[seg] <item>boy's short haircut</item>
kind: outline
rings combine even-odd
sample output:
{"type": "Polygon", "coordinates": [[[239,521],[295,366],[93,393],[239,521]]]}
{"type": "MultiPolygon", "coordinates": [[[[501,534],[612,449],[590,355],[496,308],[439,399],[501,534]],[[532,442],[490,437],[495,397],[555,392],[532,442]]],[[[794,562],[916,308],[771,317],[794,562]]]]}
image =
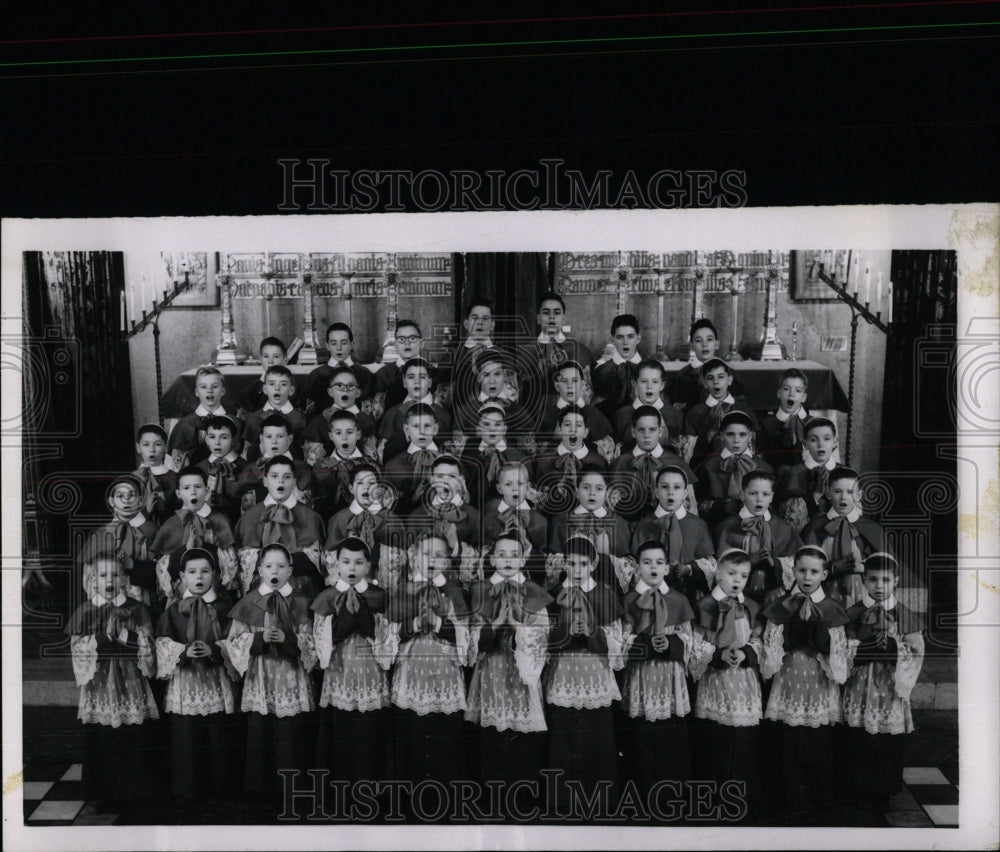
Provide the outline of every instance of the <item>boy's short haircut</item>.
{"type": "Polygon", "coordinates": [[[488,363],[496,363],[506,370],[510,370],[514,369],[511,359],[504,353],[499,350],[493,349],[485,349],[476,357],[475,364],[475,369],[478,374],[488,363]]]}
{"type": "Polygon", "coordinates": [[[497,475],[497,481],[501,478],[505,472],[512,471],[524,472],[528,477],[530,482],[530,474],[527,467],[523,462],[514,460],[504,463],[499,469],[497,475]]]}
{"type": "Polygon", "coordinates": [[[834,483],[841,480],[848,479],[856,481],[860,478],[860,474],[852,468],[845,466],[838,466],[830,472],[828,480],[829,486],[833,486],[834,483]]]}
{"type": "Polygon", "coordinates": [[[290,423],[286,417],[280,413],[276,412],[265,417],[261,424],[261,433],[265,428],[272,427],[281,427],[285,428],[289,435],[292,432],[290,423]]]}
{"type": "Polygon", "coordinates": [[[705,378],[711,371],[722,367],[731,378],[733,375],[733,371],[727,362],[719,358],[713,358],[701,365],[700,373],[701,378],[705,378]]]}
{"type": "Polygon", "coordinates": [[[418,336],[422,337],[422,332],[420,326],[415,320],[409,319],[401,319],[396,322],[394,333],[398,334],[401,328],[411,327],[416,329],[418,336]]]}
{"type": "Polygon", "coordinates": [[[865,574],[871,571],[888,571],[892,573],[894,577],[899,578],[901,573],[901,568],[896,558],[889,553],[881,552],[870,554],[863,562],[865,574]]]}
{"type": "Polygon", "coordinates": [[[478,413],[480,417],[485,414],[489,413],[494,414],[498,414],[505,420],[506,416],[506,412],[503,407],[495,403],[486,403],[479,409],[478,413]]]}
{"type": "Polygon", "coordinates": [[[585,475],[599,475],[606,483],[608,478],[608,472],[597,464],[591,462],[581,465],[577,478],[578,483],[585,475]]]}
{"type": "Polygon", "coordinates": [[[638,546],[635,556],[637,560],[641,559],[643,553],[649,550],[658,550],[663,551],[665,556],[667,556],[667,549],[664,543],[656,539],[648,540],[638,546]]]}
{"type": "Polygon", "coordinates": [[[689,340],[693,340],[694,336],[699,330],[706,329],[710,330],[717,339],[719,335],[717,330],[713,323],[708,318],[700,318],[691,325],[689,336],[689,340]]]}
{"type": "Polygon", "coordinates": [[[220,572],[217,557],[212,546],[202,546],[200,547],[190,548],[184,551],[179,560],[179,572],[182,573],[188,563],[197,559],[204,559],[208,561],[211,570],[217,579],[220,572]]]}
{"type": "Polygon", "coordinates": [[[808,389],[809,382],[808,378],[804,372],[796,368],[789,368],[782,372],[779,381],[779,386],[789,379],[795,379],[801,381],[803,384],[805,389],[808,389]]]}
{"type": "Polygon", "coordinates": [[[830,563],[829,558],[825,551],[820,546],[808,544],[801,547],[796,551],[793,557],[793,564],[797,562],[800,557],[812,557],[820,559],[824,565],[824,570],[829,571],[830,563]]]}
{"type": "Polygon", "coordinates": [[[405,376],[406,372],[413,367],[421,367],[427,370],[429,375],[433,369],[431,364],[426,359],[419,357],[415,357],[409,359],[402,364],[400,371],[401,374],[405,376]]]}
{"type": "Polygon", "coordinates": [[[425,403],[418,402],[408,408],[405,419],[407,423],[414,419],[424,416],[431,416],[437,423],[437,416],[431,406],[425,403]]]}
{"type": "Polygon", "coordinates": [[[644,417],[655,417],[659,422],[662,428],[664,424],[660,411],[651,405],[641,405],[633,410],[631,416],[631,422],[633,427],[637,425],[639,420],[644,417]]]}
{"type": "Polygon", "coordinates": [[[286,378],[291,382],[294,389],[294,380],[292,372],[285,365],[272,365],[265,370],[264,379],[266,381],[268,376],[273,375],[286,378]]]}
{"type": "Polygon", "coordinates": [[[143,485],[137,476],[129,473],[116,476],[111,482],[107,490],[107,497],[111,498],[116,488],[120,484],[125,484],[131,486],[135,491],[137,495],[143,494],[143,485]]]}
{"type": "Polygon", "coordinates": [[[541,310],[543,304],[548,301],[555,301],[559,303],[565,313],[566,308],[564,300],[561,296],[553,291],[546,291],[539,296],[537,303],[536,313],[541,310]]]}
{"type": "Polygon", "coordinates": [[[465,317],[468,318],[476,307],[484,307],[488,309],[492,315],[494,310],[494,306],[492,301],[486,298],[474,297],[468,306],[465,313],[465,317]]]}
{"type": "Polygon", "coordinates": [[[350,376],[353,381],[357,384],[357,377],[349,367],[344,366],[333,371],[330,375],[328,383],[328,388],[334,384],[338,378],[345,375],[350,376]]]}
{"type": "Polygon", "coordinates": [[[577,555],[584,556],[591,562],[596,562],[598,556],[596,548],[593,542],[587,537],[581,534],[572,534],[566,541],[563,547],[563,552],[564,556],[577,555]]]}
{"type": "Polygon", "coordinates": [[[351,484],[353,484],[358,475],[365,472],[369,472],[375,475],[377,481],[379,479],[380,473],[377,467],[367,461],[358,461],[351,466],[349,476],[351,484]]]}
{"type": "Polygon", "coordinates": [[[721,419],[719,429],[722,434],[730,425],[740,425],[744,426],[751,431],[753,431],[753,422],[747,413],[740,411],[730,411],[721,419]]]}
{"type": "Polygon", "coordinates": [[[524,542],[514,527],[502,531],[493,537],[493,539],[488,543],[487,550],[488,555],[494,553],[497,545],[501,541],[510,541],[518,543],[523,554],[524,548],[524,542]]]}
{"type": "Polygon", "coordinates": [[[263,351],[264,347],[269,346],[280,348],[283,354],[287,356],[287,347],[281,339],[273,336],[263,338],[259,345],[259,352],[263,351]]]}
{"type": "Polygon", "coordinates": [[[271,552],[280,552],[285,556],[290,567],[292,563],[292,557],[290,552],[287,547],[279,542],[274,542],[263,547],[258,558],[258,564],[262,563],[266,555],[271,552]]]}
{"type": "Polygon", "coordinates": [[[340,541],[334,546],[333,551],[338,559],[342,551],[360,552],[364,554],[365,558],[370,561],[371,557],[371,551],[368,545],[361,539],[355,536],[348,536],[340,541]]]}
{"type": "Polygon", "coordinates": [[[750,555],[744,550],[737,548],[729,548],[720,555],[717,561],[718,570],[725,565],[749,565],[752,561],[750,555]]]}
{"type": "Polygon", "coordinates": [[[238,432],[238,428],[236,422],[228,416],[224,415],[216,415],[208,418],[205,423],[205,427],[206,431],[210,429],[217,430],[228,429],[232,437],[235,438],[238,432]]]}
{"type": "Polygon", "coordinates": [[[772,473],[761,470],[753,470],[745,473],[741,480],[741,489],[746,490],[751,482],[758,480],[765,480],[774,485],[776,481],[776,476],[772,473]]]}
{"type": "Polygon", "coordinates": [[[670,465],[660,469],[657,473],[655,481],[657,488],[662,477],[669,473],[680,475],[686,484],[690,484],[688,476],[684,470],[678,466],[670,465]]]}
{"type": "Polygon", "coordinates": [[[329,423],[330,428],[335,421],[346,421],[358,426],[358,418],[354,413],[345,409],[336,409],[332,414],[329,423]]]}
{"type": "Polygon", "coordinates": [[[572,360],[567,360],[556,367],[553,372],[553,378],[557,377],[560,374],[567,369],[576,369],[582,379],[584,375],[584,370],[582,366],[578,361],[572,360]]]}
{"type": "Polygon", "coordinates": [[[225,377],[221,371],[217,367],[211,366],[202,366],[197,369],[195,375],[195,385],[201,377],[208,375],[218,376],[222,384],[225,385],[225,377]]]}
{"type": "Polygon", "coordinates": [[[207,487],[208,475],[206,471],[195,465],[188,465],[179,471],[177,475],[177,482],[179,486],[183,478],[187,476],[198,476],[207,487]]]}
{"type": "Polygon", "coordinates": [[[630,327],[634,329],[638,335],[640,328],[638,320],[633,314],[621,314],[613,318],[611,325],[611,335],[614,336],[619,327],[630,327]]]}
{"type": "Polygon", "coordinates": [[[666,377],[666,372],[661,362],[652,358],[643,359],[637,366],[636,371],[636,376],[638,376],[643,370],[650,369],[656,370],[660,376],[660,377],[665,383],[666,377]]]}
{"type": "Polygon", "coordinates": [[[455,455],[447,453],[443,453],[433,460],[428,469],[432,472],[438,467],[444,464],[454,465],[459,468],[461,474],[461,462],[455,455]]]}
{"type": "Polygon", "coordinates": [[[354,340],[352,328],[347,324],[342,322],[334,322],[329,324],[326,330],[326,339],[328,339],[330,334],[335,331],[347,331],[349,341],[353,343],[354,340]]]}
{"type": "Polygon", "coordinates": [[[264,465],[264,469],[265,477],[273,467],[280,464],[289,466],[294,473],[294,464],[291,458],[285,455],[277,455],[267,460],[264,465]]]}
{"type": "Polygon", "coordinates": [[[561,427],[566,417],[570,415],[577,415],[584,419],[584,425],[586,428],[586,421],[582,412],[580,409],[573,405],[567,405],[564,408],[557,412],[557,417],[556,419],[557,427],[561,427]]]}
{"type": "Polygon", "coordinates": [[[829,427],[836,438],[837,433],[836,425],[832,420],[822,417],[809,418],[803,428],[803,434],[806,438],[814,430],[818,428],[829,427]]]}
{"type": "Polygon", "coordinates": [[[151,424],[145,424],[139,427],[136,433],[136,443],[140,443],[144,434],[154,434],[166,443],[167,439],[167,435],[164,429],[157,424],[149,423],[151,424]]]}

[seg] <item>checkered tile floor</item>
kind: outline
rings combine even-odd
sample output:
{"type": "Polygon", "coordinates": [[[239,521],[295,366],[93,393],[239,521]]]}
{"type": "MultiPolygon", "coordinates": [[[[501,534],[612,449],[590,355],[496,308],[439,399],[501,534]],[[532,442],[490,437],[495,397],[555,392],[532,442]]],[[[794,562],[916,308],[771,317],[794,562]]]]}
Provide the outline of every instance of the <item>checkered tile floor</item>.
{"type": "Polygon", "coordinates": [[[96,804],[84,801],[81,778],[82,764],[72,764],[59,776],[58,780],[26,781],[23,786],[25,824],[31,826],[62,826],[75,825],[102,826],[115,824],[117,814],[99,813],[96,804]]]}

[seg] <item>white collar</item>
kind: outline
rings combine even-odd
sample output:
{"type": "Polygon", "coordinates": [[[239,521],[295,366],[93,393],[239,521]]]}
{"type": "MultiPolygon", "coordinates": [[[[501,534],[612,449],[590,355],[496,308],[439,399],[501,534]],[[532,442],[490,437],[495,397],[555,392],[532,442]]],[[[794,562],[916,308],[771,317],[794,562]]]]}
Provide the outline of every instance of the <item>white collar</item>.
{"type": "MultiPolygon", "coordinates": [[[[821,466],[809,453],[808,450],[803,450],[803,462],[808,470],[812,470],[821,466]]],[[[832,471],[839,463],[839,450],[834,450],[829,459],[822,466],[829,471],[832,471]]]]}
{"type": "Polygon", "coordinates": [[[448,581],[444,574],[439,572],[430,580],[421,574],[415,574],[410,577],[410,582],[416,583],[425,582],[429,582],[433,585],[438,588],[442,587],[448,581]]]}
{"type": "Polygon", "coordinates": [[[110,601],[99,594],[95,594],[91,600],[92,604],[95,606],[100,607],[108,603],[112,603],[116,607],[122,607],[126,602],[126,596],[124,592],[120,592],[110,601]]]}
{"type": "Polygon", "coordinates": [[[633,458],[640,458],[646,455],[648,455],[655,459],[659,458],[663,455],[664,449],[658,442],[654,449],[650,451],[647,451],[637,447],[633,448],[632,452],[633,458]]]}
{"type": "MultiPolygon", "coordinates": [[[[505,452],[508,447],[505,438],[501,438],[494,446],[494,449],[498,452],[505,452]]],[[[479,452],[484,454],[489,445],[483,440],[481,440],[479,447],[479,452]]]]}
{"type": "MultiPolygon", "coordinates": [[[[669,515],[670,513],[659,504],[658,503],[653,514],[657,518],[661,518],[669,515]]],[[[686,509],[682,504],[673,514],[676,519],[679,520],[683,519],[688,514],[686,509]]]]}
{"type": "Polygon", "coordinates": [[[862,512],[859,507],[855,505],[849,513],[845,516],[840,515],[836,510],[832,508],[828,511],[826,516],[828,520],[835,520],[841,517],[845,517],[852,524],[857,522],[862,515],[862,512]]]}
{"type": "Polygon", "coordinates": [[[551,341],[552,342],[565,343],[566,337],[561,328],[557,333],[557,334],[551,337],[543,332],[538,335],[537,342],[540,344],[545,344],[551,341]]]}
{"type": "MultiPolygon", "coordinates": [[[[206,603],[213,603],[217,598],[217,594],[213,586],[200,597],[206,603]]],[[[191,591],[186,588],[181,598],[187,598],[196,597],[191,591]]]]}
{"type": "Polygon", "coordinates": [[[358,515],[366,511],[374,515],[382,511],[382,505],[377,502],[373,503],[366,509],[360,505],[356,499],[354,499],[349,508],[352,514],[358,515]]]}
{"type": "MultiPolygon", "coordinates": [[[[502,498],[497,507],[497,513],[500,514],[507,511],[511,508],[502,498]]],[[[517,508],[518,511],[530,511],[531,507],[526,500],[522,500],[521,504],[517,508]]]]}
{"type": "Polygon", "coordinates": [[[735,400],[731,393],[727,393],[726,397],[721,400],[717,399],[710,394],[706,397],[705,404],[706,406],[711,409],[717,406],[721,403],[726,403],[731,405],[735,404],[735,400]]]}
{"type": "Polygon", "coordinates": [[[357,404],[354,404],[347,408],[341,408],[335,404],[332,407],[330,420],[332,420],[334,414],[338,411],[345,411],[356,415],[360,414],[360,410],[357,404]]]}
{"type": "MultiPolygon", "coordinates": [[[[720,452],[720,456],[724,459],[736,456],[730,451],[724,447],[720,452]]],[[[748,445],[747,449],[742,452],[739,456],[745,456],[752,459],[754,455],[748,445]]]]}
{"type": "Polygon", "coordinates": [[[264,411],[277,411],[283,414],[290,414],[294,409],[293,404],[287,399],[283,406],[279,408],[275,408],[270,402],[271,401],[266,402],[262,409],[264,411]]]}
{"type": "Polygon", "coordinates": [[[151,466],[141,462],[139,469],[146,468],[154,475],[159,476],[165,474],[170,470],[166,464],[162,464],[154,466],[151,466]]]}
{"type": "Polygon", "coordinates": [[[594,576],[588,576],[583,582],[578,584],[567,578],[563,584],[563,588],[570,588],[579,587],[583,592],[588,593],[594,589],[597,584],[593,577],[594,576]]]}
{"type": "MultiPolygon", "coordinates": [[[[739,517],[744,520],[747,520],[756,517],[744,504],[739,511],[739,517]]],[[[771,514],[769,510],[766,510],[763,516],[764,520],[768,523],[771,519],[771,514]]]]}
{"type": "Polygon", "coordinates": [[[478,398],[479,403],[493,402],[503,407],[502,403],[506,402],[503,396],[503,390],[498,396],[492,397],[488,396],[484,391],[480,391],[478,398]]]}
{"type": "Polygon", "coordinates": [[[556,406],[557,410],[561,410],[571,405],[576,408],[581,409],[585,406],[582,400],[578,400],[572,403],[559,396],[556,401],[556,406]]]}
{"type": "MultiPolygon", "coordinates": [[[[339,578],[334,585],[335,589],[340,592],[345,592],[352,587],[349,583],[339,578]]],[[[365,592],[368,588],[368,583],[367,579],[363,579],[353,586],[359,594],[365,592]]]]}
{"type": "Polygon", "coordinates": [[[483,347],[487,349],[494,349],[491,338],[487,338],[484,340],[478,341],[470,337],[464,341],[464,347],[468,349],[473,349],[479,347],[483,347]]]}
{"type": "MultiPolygon", "coordinates": [[[[210,504],[206,501],[194,514],[201,518],[206,518],[210,515],[212,510],[210,504]]],[[[184,509],[181,511],[190,511],[185,509],[184,509]]]]}
{"type": "MultiPolygon", "coordinates": [[[[635,587],[635,591],[641,594],[654,589],[641,579],[638,579],[635,587]]],[[[662,594],[667,594],[670,588],[664,579],[659,585],[655,587],[655,590],[662,594]]]]}
{"type": "MultiPolygon", "coordinates": [[[[572,454],[578,459],[582,459],[586,457],[588,453],[588,449],[584,444],[576,450],[572,451],[572,454]]],[[[571,453],[569,449],[561,443],[557,447],[557,455],[562,456],[571,453]]]]}
{"type": "Polygon", "coordinates": [[[136,528],[141,527],[146,522],[146,518],[141,510],[127,520],[119,518],[116,513],[114,519],[114,520],[119,522],[126,523],[130,526],[136,528]]]}
{"type": "Polygon", "coordinates": [[[239,456],[235,451],[231,450],[226,456],[220,457],[213,454],[209,456],[208,461],[209,464],[216,463],[221,459],[231,463],[234,463],[239,456]]]}
{"type": "Polygon", "coordinates": [[[495,586],[507,581],[510,581],[520,585],[524,583],[526,579],[522,571],[518,571],[516,574],[509,578],[505,578],[500,575],[498,571],[494,571],[489,580],[490,583],[495,586]]]}
{"type": "Polygon", "coordinates": [[[411,406],[415,404],[420,403],[431,405],[433,404],[433,394],[429,392],[419,399],[415,400],[408,396],[406,398],[403,403],[404,405],[411,406]]]}
{"type": "MultiPolygon", "coordinates": [[[[729,595],[717,585],[712,590],[711,595],[715,600],[720,602],[728,598],[729,595]]],[[[740,603],[744,603],[744,595],[741,591],[735,599],[740,603]]]]}
{"type": "MultiPolygon", "coordinates": [[[[396,367],[401,371],[403,366],[409,359],[404,358],[402,355],[397,354],[395,364],[396,367]]],[[[419,355],[413,357],[420,357],[419,355]]]]}
{"type": "Polygon", "coordinates": [[[699,371],[705,362],[698,359],[697,355],[692,352],[689,357],[688,364],[695,369],[699,371]]]}
{"type": "MultiPolygon", "coordinates": [[[[817,603],[821,602],[826,596],[826,595],[821,585],[815,591],[808,596],[812,602],[817,603]]],[[[790,595],[805,594],[798,588],[797,583],[792,586],[790,591],[790,595]]]]}
{"type": "Polygon", "coordinates": [[[419,452],[423,449],[436,453],[439,452],[438,448],[433,441],[425,448],[420,448],[411,442],[406,450],[407,454],[411,454],[419,452]]]}
{"type": "Polygon", "coordinates": [[[347,367],[351,367],[354,366],[354,361],[352,356],[348,356],[347,358],[342,361],[339,361],[335,358],[331,356],[328,362],[328,367],[335,367],[339,364],[343,364],[347,367]]]}
{"type": "Polygon", "coordinates": [[[633,410],[643,406],[649,405],[658,410],[662,410],[664,404],[662,398],[658,398],[652,403],[646,403],[637,398],[634,398],[632,405],[633,410]]]}
{"type": "Polygon", "coordinates": [[[258,591],[262,596],[266,596],[275,591],[281,594],[281,596],[286,598],[293,593],[293,588],[289,581],[287,582],[276,590],[266,583],[262,582],[258,587],[258,591]]]}
{"type": "Polygon", "coordinates": [[[861,599],[866,608],[870,609],[875,606],[882,606],[886,611],[890,611],[895,607],[897,602],[895,596],[891,595],[884,601],[880,603],[874,600],[870,595],[866,588],[862,593],[861,599]]]}
{"type": "Polygon", "coordinates": [[[602,519],[606,517],[608,513],[606,507],[602,506],[592,512],[588,511],[583,505],[578,505],[572,513],[577,516],[588,514],[592,514],[594,518],[602,519]]]}
{"type": "Polygon", "coordinates": [[[199,404],[194,413],[200,417],[213,416],[229,416],[221,404],[215,409],[210,411],[209,409],[205,408],[203,404],[199,404]]]}
{"type": "MultiPolygon", "coordinates": [[[[294,493],[281,504],[285,506],[290,510],[294,508],[298,502],[294,493]]],[[[263,504],[266,506],[270,506],[279,505],[277,501],[269,494],[264,499],[263,504]]]]}
{"type": "Polygon", "coordinates": [[[638,351],[634,352],[632,356],[628,359],[624,359],[619,353],[617,349],[614,349],[611,361],[616,365],[620,365],[625,363],[636,364],[640,363],[642,359],[638,351]]]}
{"type": "MultiPolygon", "coordinates": [[[[792,415],[780,408],[775,412],[775,416],[778,421],[784,423],[790,419],[792,415]]],[[[800,405],[796,416],[801,420],[806,420],[808,417],[804,406],[800,405]]]]}
{"type": "Polygon", "coordinates": [[[437,507],[442,507],[451,504],[455,505],[456,507],[460,507],[464,505],[464,502],[462,498],[462,494],[456,490],[448,500],[444,501],[440,501],[436,500],[434,495],[431,496],[431,505],[437,507]]]}
{"type": "Polygon", "coordinates": [[[344,461],[352,460],[356,458],[363,458],[363,454],[356,446],[354,452],[350,456],[346,457],[341,456],[335,448],[332,454],[334,456],[338,459],[344,461]]]}

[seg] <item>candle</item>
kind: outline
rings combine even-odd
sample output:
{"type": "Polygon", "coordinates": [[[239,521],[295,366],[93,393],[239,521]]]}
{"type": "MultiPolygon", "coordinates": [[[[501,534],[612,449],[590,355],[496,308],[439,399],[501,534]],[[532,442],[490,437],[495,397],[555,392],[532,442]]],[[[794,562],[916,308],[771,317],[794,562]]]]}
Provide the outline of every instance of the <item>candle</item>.
{"type": "Polygon", "coordinates": [[[122,332],[126,332],[126,299],[124,289],[120,295],[120,329],[122,332]]]}
{"type": "Polygon", "coordinates": [[[893,313],[893,282],[890,280],[888,287],[888,298],[887,321],[888,325],[892,323],[893,313]]]}
{"type": "Polygon", "coordinates": [[[881,310],[882,294],[882,273],[880,270],[877,276],[876,303],[880,307],[877,309],[881,310]]]}
{"type": "Polygon", "coordinates": [[[866,270],[865,281],[866,285],[865,294],[865,303],[866,305],[870,303],[871,287],[871,283],[870,268],[866,264],[866,270]]]}
{"type": "Polygon", "coordinates": [[[853,298],[857,300],[859,285],[859,265],[858,256],[854,255],[852,264],[854,268],[853,276],[851,276],[850,267],[848,273],[850,277],[853,277],[853,298]]]}

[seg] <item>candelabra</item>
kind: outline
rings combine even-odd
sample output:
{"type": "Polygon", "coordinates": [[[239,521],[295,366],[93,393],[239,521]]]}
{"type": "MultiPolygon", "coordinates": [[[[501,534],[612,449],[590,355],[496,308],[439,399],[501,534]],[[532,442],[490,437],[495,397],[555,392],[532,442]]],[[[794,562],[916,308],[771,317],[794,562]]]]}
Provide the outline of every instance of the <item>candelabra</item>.
{"type": "MultiPolygon", "coordinates": [[[[693,292],[691,319],[691,326],[704,315],[703,304],[703,289],[704,283],[707,273],[707,267],[702,263],[697,262],[699,254],[696,250],[695,257],[693,292]]],[[[689,361],[693,361],[695,358],[693,347],[689,347],[689,361]]]]}
{"type": "Polygon", "coordinates": [[[214,361],[215,365],[232,365],[241,363],[246,360],[246,356],[240,352],[234,329],[233,301],[232,261],[228,254],[225,257],[225,273],[220,280],[220,293],[221,323],[220,342],[215,354],[214,361]]]}
{"type": "Polygon", "coordinates": [[[785,359],[784,347],[777,335],[776,322],[777,281],[779,274],[777,265],[772,263],[768,265],[767,276],[766,300],[767,304],[765,315],[764,329],[760,361],[773,361],[785,359]]]}
{"type": "Polygon", "coordinates": [[[311,260],[310,255],[305,253],[302,266],[303,270],[302,280],[303,302],[303,328],[302,337],[303,343],[299,350],[297,361],[301,365],[311,366],[318,364],[318,353],[319,345],[315,329],[314,306],[314,297],[311,260]]]}
{"type": "Polygon", "coordinates": [[[398,360],[399,355],[395,345],[395,331],[398,318],[398,271],[395,253],[390,253],[388,259],[386,280],[387,324],[385,340],[383,346],[382,363],[393,363],[398,360]]]}

